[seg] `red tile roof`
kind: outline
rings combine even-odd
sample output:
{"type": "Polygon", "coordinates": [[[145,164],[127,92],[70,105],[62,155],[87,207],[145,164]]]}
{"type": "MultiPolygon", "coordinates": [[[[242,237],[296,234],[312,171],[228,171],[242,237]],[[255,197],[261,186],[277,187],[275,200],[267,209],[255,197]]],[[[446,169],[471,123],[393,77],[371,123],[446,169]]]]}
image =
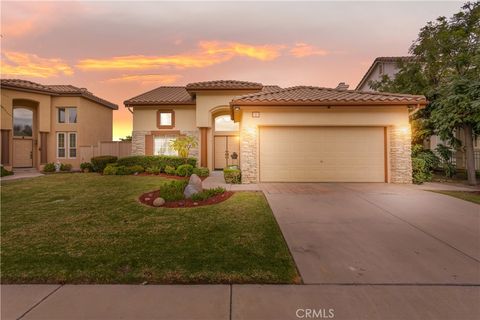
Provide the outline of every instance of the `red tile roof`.
{"type": "Polygon", "coordinates": [[[334,105],[374,105],[382,104],[389,105],[394,104],[398,105],[403,104],[419,104],[423,105],[427,103],[425,96],[415,95],[354,91],[355,90],[342,90],[327,88],[307,86],[297,86],[269,92],[263,92],[245,95],[236,97],[231,103],[231,106],[240,105],[334,105]]]}
{"type": "Polygon", "coordinates": [[[187,91],[185,87],[175,86],[162,86],[152,90],[134,97],[125,101],[124,102],[125,106],[146,105],[170,104],[191,105],[195,105],[195,101],[192,97],[187,91]]]}
{"type": "Polygon", "coordinates": [[[217,80],[213,81],[208,81],[191,83],[186,86],[187,91],[206,90],[261,90],[264,86],[260,83],[251,82],[232,80],[217,80]]]}
{"type": "Polygon", "coordinates": [[[4,88],[24,91],[31,92],[37,92],[51,95],[56,96],[80,96],[97,103],[112,109],[118,109],[117,105],[99,97],[90,92],[84,88],[79,88],[72,85],[44,85],[30,81],[17,79],[1,79],[1,87],[4,88]]]}

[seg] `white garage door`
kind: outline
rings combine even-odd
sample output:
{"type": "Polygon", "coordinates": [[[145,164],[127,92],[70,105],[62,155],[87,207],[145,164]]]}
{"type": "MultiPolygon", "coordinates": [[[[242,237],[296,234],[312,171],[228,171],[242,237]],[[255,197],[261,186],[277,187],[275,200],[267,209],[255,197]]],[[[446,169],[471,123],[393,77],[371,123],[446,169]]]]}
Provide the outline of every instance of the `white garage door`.
{"type": "Polygon", "coordinates": [[[259,157],[260,165],[260,181],[265,182],[385,182],[384,127],[260,127],[260,153],[259,157]]]}

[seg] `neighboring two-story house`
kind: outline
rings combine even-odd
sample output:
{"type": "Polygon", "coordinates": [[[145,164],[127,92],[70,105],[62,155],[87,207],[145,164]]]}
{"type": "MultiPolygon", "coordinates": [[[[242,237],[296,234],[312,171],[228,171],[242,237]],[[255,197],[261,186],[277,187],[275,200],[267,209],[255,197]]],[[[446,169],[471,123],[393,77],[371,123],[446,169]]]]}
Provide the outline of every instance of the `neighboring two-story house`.
{"type": "Polygon", "coordinates": [[[169,142],[177,136],[190,135],[199,138],[199,147],[191,153],[199,159],[200,165],[211,169],[221,169],[229,165],[237,165],[242,169],[242,183],[271,182],[377,182],[411,183],[411,172],[409,112],[426,104],[425,97],[401,94],[361,92],[347,89],[343,84],[335,89],[305,86],[282,88],[275,86],[265,86],[259,83],[229,80],[195,82],[184,86],[157,88],[127,100],[123,104],[133,112],[132,153],[139,155],[176,155],[169,142]]]}
{"type": "Polygon", "coordinates": [[[387,76],[393,79],[399,70],[399,62],[408,62],[413,58],[409,56],[400,56],[398,57],[377,57],[367,71],[355,89],[361,91],[375,91],[371,86],[371,82],[381,80],[383,76],[387,76]]]}
{"type": "MultiPolygon", "coordinates": [[[[411,61],[412,57],[406,56],[399,56],[397,57],[377,57],[367,71],[360,81],[355,90],[364,91],[375,91],[371,86],[372,81],[379,81],[385,75],[392,79],[395,77],[399,70],[399,62],[406,62],[411,61]]],[[[440,144],[448,145],[448,143],[444,141],[437,135],[433,135],[424,142],[426,148],[433,150],[440,144]]],[[[480,170],[480,136],[475,137],[473,142],[474,146],[475,159],[475,163],[477,170],[480,170]]],[[[456,152],[454,160],[458,168],[465,168],[465,151],[460,150],[456,152]]],[[[463,143],[464,139],[464,133],[460,128],[456,133],[456,137],[463,143]]]]}
{"type": "Polygon", "coordinates": [[[44,85],[29,81],[13,79],[1,79],[1,163],[6,169],[25,168],[35,168],[40,171],[45,163],[58,162],[71,164],[74,169],[78,169],[81,162],[78,152],[78,147],[82,145],[93,145],[99,141],[112,139],[113,110],[118,110],[117,105],[96,96],[84,88],[80,88],[70,85],[44,85]]]}

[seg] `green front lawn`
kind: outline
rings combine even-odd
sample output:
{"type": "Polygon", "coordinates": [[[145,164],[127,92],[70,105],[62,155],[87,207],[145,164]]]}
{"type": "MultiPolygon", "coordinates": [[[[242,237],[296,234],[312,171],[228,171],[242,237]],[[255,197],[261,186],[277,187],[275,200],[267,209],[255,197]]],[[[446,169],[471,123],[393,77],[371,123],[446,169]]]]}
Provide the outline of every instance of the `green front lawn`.
{"type": "Polygon", "coordinates": [[[480,204],[480,191],[470,191],[472,192],[466,191],[432,191],[439,193],[447,195],[478,204],[480,204]]]}
{"type": "Polygon", "coordinates": [[[138,196],[144,192],[156,189],[166,180],[158,177],[134,176],[102,176],[95,174],[75,173],[50,175],[32,179],[4,182],[1,188],[1,237],[2,242],[1,263],[2,283],[141,283],[145,282],[152,283],[295,283],[300,279],[291,256],[271,211],[262,193],[250,192],[238,192],[225,202],[216,205],[194,208],[171,209],[147,207],[137,202],[138,196]]]}

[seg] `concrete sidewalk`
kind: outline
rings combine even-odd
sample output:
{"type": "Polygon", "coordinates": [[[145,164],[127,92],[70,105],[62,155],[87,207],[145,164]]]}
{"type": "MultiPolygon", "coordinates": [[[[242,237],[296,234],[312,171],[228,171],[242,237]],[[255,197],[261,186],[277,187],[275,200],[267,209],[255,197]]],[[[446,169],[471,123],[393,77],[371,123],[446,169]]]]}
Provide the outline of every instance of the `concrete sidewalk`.
{"type": "Polygon", "coordinates": [[[210,319],[298,319],[307,318],[307,314],[337,319],[478,319],[480,315],[480,286],[382,285],[179,285],[10,285],[3,285],[1,289],[2,295],[1,319],[63,319],[210,319]]]}

